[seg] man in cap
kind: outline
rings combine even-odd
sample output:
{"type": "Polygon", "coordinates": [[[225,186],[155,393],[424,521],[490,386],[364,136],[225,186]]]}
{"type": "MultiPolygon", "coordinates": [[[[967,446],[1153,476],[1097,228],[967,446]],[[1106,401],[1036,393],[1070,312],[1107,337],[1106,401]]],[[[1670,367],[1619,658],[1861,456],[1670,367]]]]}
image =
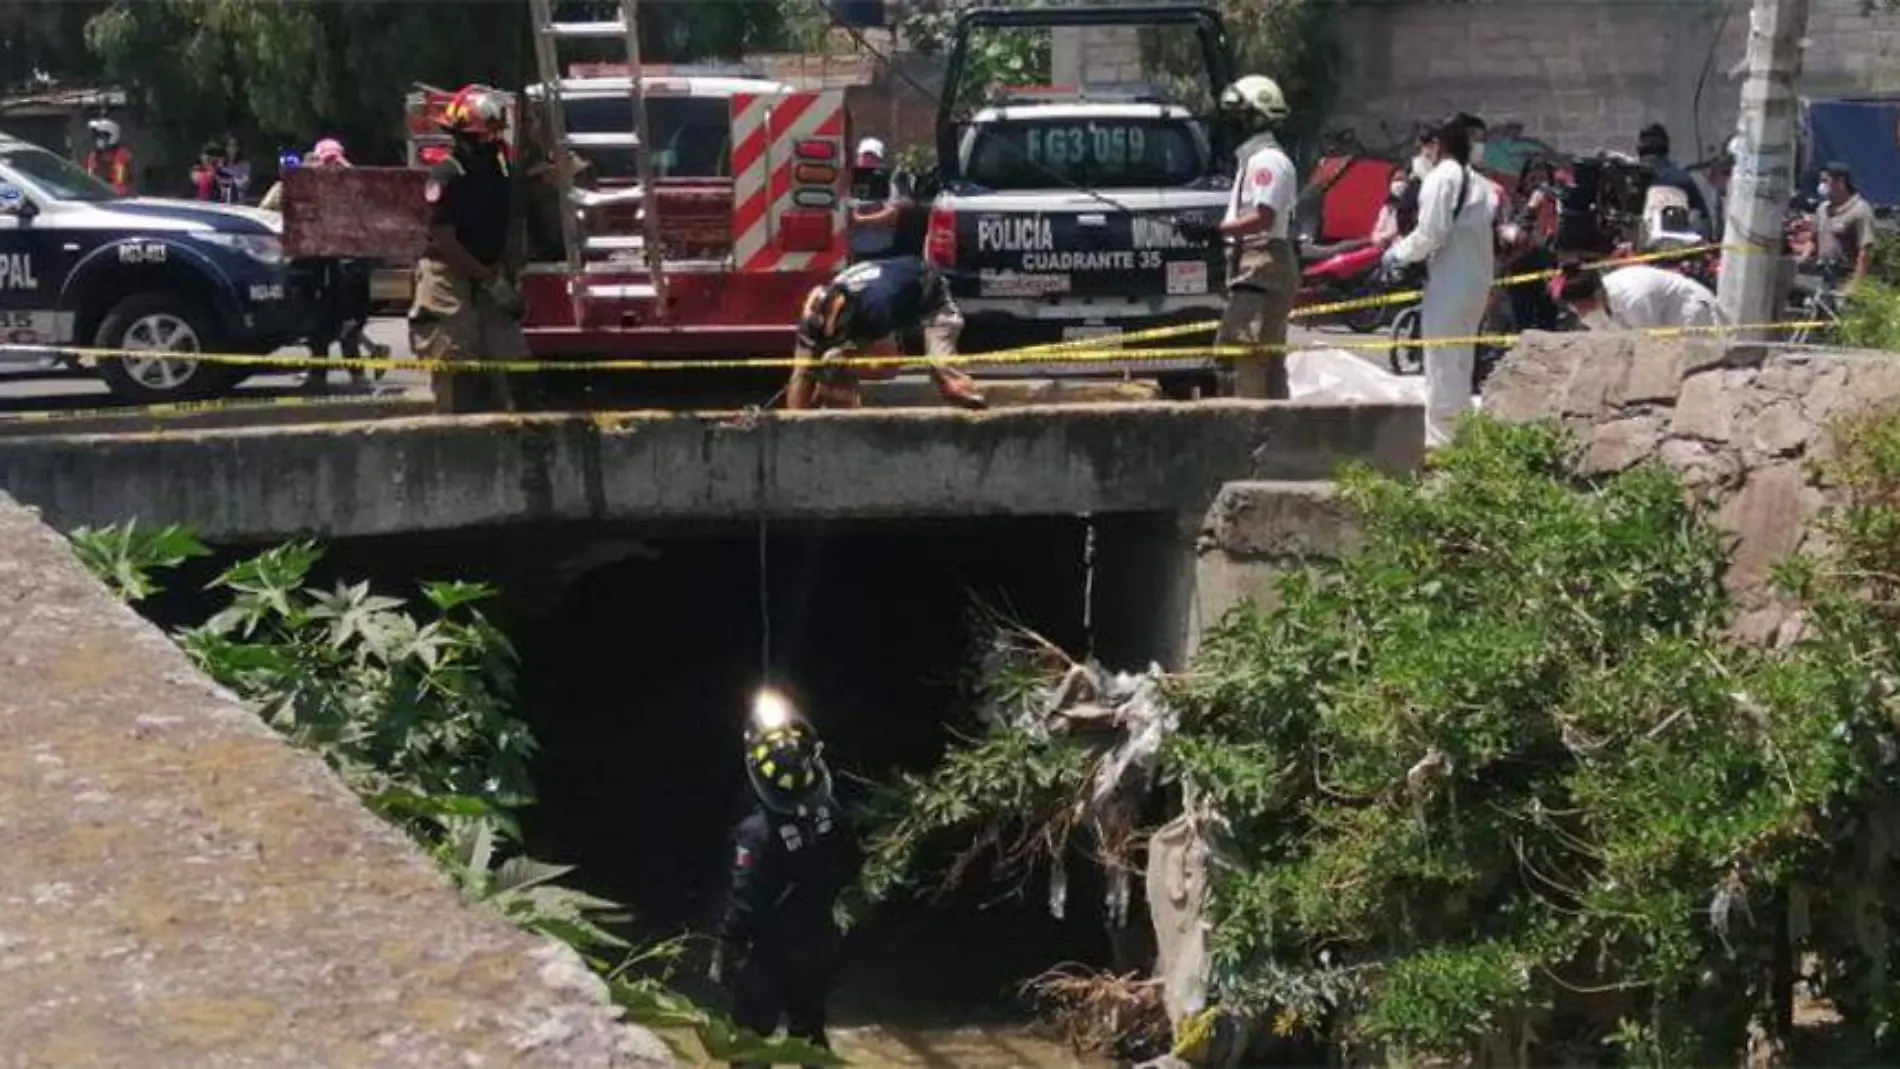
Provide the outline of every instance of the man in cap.
{"type": "Polygon", "coordinates": [[[876,137],[866,137],[859,143],[853,169],[850,220],[851,255],[854,260],[880,259],[900,251],[895,248],[900,219],[911,206],[909,194],[891,168],[884,143],[876,137]]]}

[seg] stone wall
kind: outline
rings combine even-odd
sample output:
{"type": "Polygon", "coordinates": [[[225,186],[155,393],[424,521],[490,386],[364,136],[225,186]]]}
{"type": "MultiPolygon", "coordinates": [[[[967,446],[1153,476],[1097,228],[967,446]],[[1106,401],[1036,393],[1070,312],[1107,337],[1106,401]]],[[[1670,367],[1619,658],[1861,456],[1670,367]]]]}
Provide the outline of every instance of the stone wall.
{"type": "Polygon", "coordinates": [[[650,1033],[619,1025],[603,985],[572,951],[515,927],[489,908],[463,903],[445,875],[397,829],[369,813],[319,759],[291,748],[254,713],[202,676],[175,645],[87,575],[58,536],[0,492],[0,636],[6,636],[0,690],[0,841],[0,1063],[10,1066],[264,1067],[325,1066],[657,1067],[673,1061],[650,1033]]]}
{"type": "Polygon", "coordinates": [[[1680,474],[1689,490],[1713,510],[1717,522],[1737,537],[1726,582],[1739,601],[1738,631],[1752,640],[1787,636],[1788,613],[1777,604],[1769,585],[1770,566],[1814,539],[1808,523],[1826,500],[1809,463],[1827,452],[1829,423],[1864,406],[1900,399],[1900,360],[1888,354],[1724,347],[1710,340],[1677,341],[1613,334],[1529,334],[1486,385],[1485,410],[1507,420],[1558,418],[1577,430],[1586,471],[1615,473],[1653,456],[1680,474]]]}
{"type": "MultiPolygon", "coordinates": [[[[1343,90],[1331,125],[1354,127],[1369,145],[1378,146],[1409,132],[1412,121],[1461,109],[1482,115],[1492,124],[1522,122],[1527,134],[1574,152],[1610,147],[1631,150],[1637,129],[1649,121],[1662,121],[1672,131],[1678,159],[1689,161],[1709,156],[1733,134],[1741,85],[1727,74],[1743,57],[1748,28],[1748,0],[1473,0],[1456,3],[1427,3],[1416,0],[1365,0],[1342,10],[1343,90]]],[[[1900,72],[1900,14],[1870,13],[1864,0],[1813,0],[1800,91],[1820,96],[1892,90],[1900,72]]]]}

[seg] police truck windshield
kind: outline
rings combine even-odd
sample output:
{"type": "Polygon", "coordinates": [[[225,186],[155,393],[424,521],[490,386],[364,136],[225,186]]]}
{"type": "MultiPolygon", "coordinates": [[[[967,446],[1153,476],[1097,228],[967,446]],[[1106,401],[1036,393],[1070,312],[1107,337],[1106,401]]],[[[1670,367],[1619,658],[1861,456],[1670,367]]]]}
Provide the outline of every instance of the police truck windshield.
{"type": "Polygon", "coordinates": [[[1188,121],[1162,119],[1051,118],[1031,120],[1010,119],[978,124],[964,171],[969,180],[994,190],[1050,189],[1066,185],[1085,188],[1144,188],[1184,186],[1205,174],[1205,152],[1188,121]]]}
{"type": "Polygon", "coordinates": [[[84,170],[49,152],[36,148],[0,149],[0,166],[4,166],[40,195],[60,201],[104,202],[119,199],[113,189],[84,170]]]}

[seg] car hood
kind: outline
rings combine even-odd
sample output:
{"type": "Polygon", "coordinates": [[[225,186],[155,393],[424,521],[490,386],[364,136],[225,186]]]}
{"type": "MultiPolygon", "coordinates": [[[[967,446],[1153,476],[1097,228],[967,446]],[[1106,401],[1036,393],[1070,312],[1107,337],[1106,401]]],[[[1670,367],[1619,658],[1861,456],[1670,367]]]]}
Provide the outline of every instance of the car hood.
{"type": "Polygon", "coordinates": [[[174,222],[179,231],[205,226],[220,232],[282,235],[282,218],[279,213],[248,207],[182,199],[141,197],[115,201],[100,206],[104,211],[132,217],[127,224],[151,226],[155,222],[174,222]]]}

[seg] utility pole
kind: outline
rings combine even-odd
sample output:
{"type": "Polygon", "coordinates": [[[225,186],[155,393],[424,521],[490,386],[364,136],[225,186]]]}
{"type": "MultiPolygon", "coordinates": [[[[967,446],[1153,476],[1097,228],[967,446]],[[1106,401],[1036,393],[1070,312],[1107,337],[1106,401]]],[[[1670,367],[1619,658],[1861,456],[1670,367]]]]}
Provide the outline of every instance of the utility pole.
{"type": "Polygon", "coordinates": [[[1731,324],[1766,324],[1777,319],[1785,299],[1786,277],[1783,267],[1783,223],[1793,184],[1796,155],[1797,100],[1795,90],[1809,14],[1809,0],[1753,0],[1738,128],[1741,144],[1730,183],[1718,297],[1722,312],[1731,324]]]}

